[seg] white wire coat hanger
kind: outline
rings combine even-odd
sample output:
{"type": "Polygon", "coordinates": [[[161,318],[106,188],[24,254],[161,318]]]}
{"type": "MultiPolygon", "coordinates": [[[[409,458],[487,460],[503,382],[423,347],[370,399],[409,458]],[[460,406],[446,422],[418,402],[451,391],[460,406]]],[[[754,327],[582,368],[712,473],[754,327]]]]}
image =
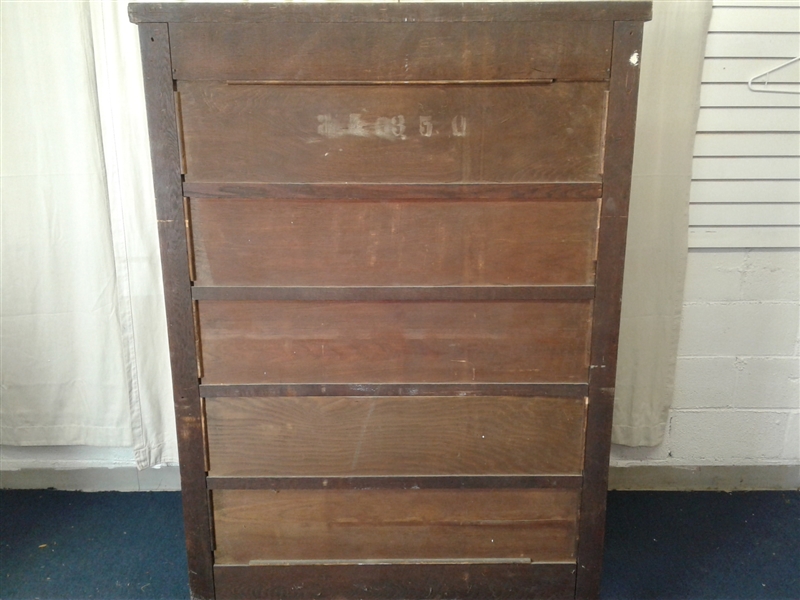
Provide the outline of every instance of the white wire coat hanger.
{"type": "Polygon", "coordinates": [[[800,81],[775,83],[769,83],[769,76],[774,73],[800,61],[800,55],[755,76],[748,81],[748,87],[752,92],[771,93],[800,94],[800,81]],[[785,86],[794,86],[789,89],[785,86]]]}

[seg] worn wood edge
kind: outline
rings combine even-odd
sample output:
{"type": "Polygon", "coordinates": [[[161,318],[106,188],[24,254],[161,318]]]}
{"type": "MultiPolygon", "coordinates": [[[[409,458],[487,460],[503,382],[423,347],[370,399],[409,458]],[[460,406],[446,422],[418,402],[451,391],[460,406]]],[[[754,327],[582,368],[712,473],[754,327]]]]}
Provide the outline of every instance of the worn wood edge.
{"type": "Polygon", "coordinates": [[[180,156],[173,88],[168,29],[166,24],[141,24],[139,31],[157,214],[172,374],[175,415],[178,429],[178,442],[190,588],[194,597],[214,598],[213,567],[209,497],[205,484],[204,436],[201,406],[196,368],[197,364],[189,273],[189,262],[181,181],[180,156]]]}
{"type": "Polygon", "coordinates": [[[192,291],[192,299],[200,301],[353,301],[512,301],[537,300],[590,300],[594,298],[594,285],[555,286],[421,286],[417,287],[403,286],[326,287],[308,286],[294,287],[262,286],[193,286],[192,291]]]}
{"type": "Polygon", "coordinates": [[[437,396],[498,396],[543,397],[584,398],[588,393],[588,385],[583,383],[500,384],[486,383],[479,384],[459,383],[430,384],[426,383],[378,384],[367,383],[333,384],[320,383],[316,384],[241,384],[237,385],[215,384],[200,384],[200,394],[205,398],[244,397],[313,397],[336,396],[403,396],[414,397],[437,396]]]}
{"type": "Polygon", "coordinates": [[[189,198],[242,199],[363,200],[373,201],[404,200],[434,200],[438,201],[479,199],[486,200],[596,200],[602,196],[603,185],[599,182],[550,182],[523,184],[508,183],[444,184],[305,184],[237,182],[194,182],[188,181],[183,184],[183,194],[189,198]]]}
{"type": "Polygon", "coordinates": [[[342,23],[377,22],[387,23],[542,21],[566,20],[570,21],[649,20],[653,17],[651,2],[627,0],[612,2],[576,1],[565,3],[548,2],[500,3],[469,2],[463,3],[330,3],[295,4],[291,3],[251,3],[234,5],[222,3],[188,4],[177,3],[131,3],[128,8],[129,19],[134,23],[155,22],[210,22],[231,23],[267,21],[272,22],[342,23]]]}
{"type": "Polygon", "coordinates": [[[604,187],[599,224],[596,278],[596,298],[593,308],[593,326],[590,357],[589,394],[586,424],[584,478],[581,499],[577,556],[578,560],[575,597],[586,600],[598,597],[600,590],[611,435],[625,250],[640,66],[642,42],[643,22],[616,22],[614,29],[604,163],[604,187]]]}
{"type": "Polygon", "coordinates": [[[535,562],[528,558],[479,558],[449,558],[438,559],[434,558],[396,559],[375,559],[309,560],[288,560],[284,561],[272,560],[252,560],[244,566],[278,566],[311,565],[331,566],[340,565],[382,565],[451,564],[574,564],[574,561],[535,562]]]}
{"type": "Polygon", "coordinates": [[[406,564],[297,564],[263,566],[221,565],[214,566],[220,597],[247,599],[274,597],[300,599],[322,598],[395,599],[452,599],[474,600],[536,598],[564,598],[571,596],[575,578],[575,563],[565,563],[439,564],[410,563],[406,564]]]}
{"type": "Polygon", "coordinates": [[[292,477],[259,476],[249,477],[221,476],[210,476],[206,479],[208,490],[355,490],[386,489],[414,490],[421,489],[580,489],[582,484],[582,476],[578,474],[562,474],[560,475],[470,475],[448,476],[394,476],[314,477],[310,476],[292,477]]]}

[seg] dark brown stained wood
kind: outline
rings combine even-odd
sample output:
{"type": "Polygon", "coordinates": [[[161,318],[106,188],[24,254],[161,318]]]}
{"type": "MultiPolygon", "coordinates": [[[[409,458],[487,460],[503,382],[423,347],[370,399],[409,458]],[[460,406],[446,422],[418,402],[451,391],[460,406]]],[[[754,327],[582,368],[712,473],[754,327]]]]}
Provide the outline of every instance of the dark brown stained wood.
{"type": "Polygon", "coordinates": [[[289,600],[309,600],[321,598],[357,598],[367,600],[407,600],[411,598],[422,600],[517,600],[524,598],[560,600],[571,596],[574,589],[575,564],[485,564],[435,564],[331,565],[322,567],[310,565],[262,566],[215,566],[215,575],[220,598],[248,600],[260,600],[264,598],[279,598],[289,600]]]}
{"type": "Polygon", "coordinates": [[[429,22],[472,22],[590,20],[612,21],[617,20],[650,20],[652,12],[650,1],[601,2],[585,1],[565,2],[495,3],[490,2],[462,3],[369,3],[365,4],[329,3],[294,4],[290,3],[255,3],[241,4],[211,3],[133,3],[129,5],[129,14],[132,22],[223,22],[227,23],[274,22],[342,23],[353,22],[401,22],[406,23],[429,22]]]}
{"type": "Polygon", "coordinates": [[[252,561],[296,561],[409,559],[522,558],[537,562],[574,561],[576,524],[579,494],[578,490],[514,489],[484,490],[390,490],[217,490],[213,492],[216,541],[215,564],[248,564],[252,561]]]}
{"type": "Polygon", "coordinates": [[[507,396],[584,398],[588,393],[588,385],[579,383],[568,384],[472,383],[425,384],[262,384],[242,385],[200,385],[201,396],[208,398],[253,396],[270,397],[337,396],[456,396],[462,397],[477,396],[507,396]]]}
{"type": "Polygon", "coordinates": [[[190,202],[197,286],[394,286],[577,285],[593,283],[598,201],[496,202],[466,201],[457,203],[429,201],[405,202],[372,201],[348,202],[322,202],[310,200],[271,201],[220,199],[194,199],[190,202]]]}
{"type": "Polygon", "coordinates": [[[204,438],[196,366],[197,362],[190,286],[187,243],[181,186],[180,159],[171,73],[167,25],[161,24],[147,24],[139,27],[152,162],[166,308],[175,412],[180,434],[178,438],[183,506],[190,584],[194,598],[212,599],[214,595],[209,499],[205,483],[204,438]]]}
{"type": "Polygon", "coordinates": [[[435,476],[413,477],[382,476],[372,477],[367,476],[351,477],[254,477],[208,476],[207,481],[208,489],[271,490],[286,490],[290,489],[307,490],[323,490],[418,489],[503,489],[510,488],[533,489],[539,488],[580,489],[582,485],[582,477],[577,475],[492,476],[435,476]]]}
{"type": "Polygon", "coordinates": [[[582,473],[585,401],[581,399],[502,397],[371,397],[319,397],[315,398],[209,398],[206,402],[207,430],[211,476],[264,476],[493,475],[578,474],[582,473]]]}
{"type": "Polygon", "coordinates": [[[501,184],[361,184],[314,184],[288,183],[282,184],[258,183],[188,182],[183,185],[184,195],[194,198],[282,199],[351,200],[429,200],[444,201],[485,200],[524,201],[556,199],[561,200],[592,200],[602,197],[602,184],[598,182],[588,183],[544,183],[522,184],[509,183],[501,184]]]}
{"type": "Polygon", "coordinates": [[[606,80],[609,73],[612,23],[603,21],[527,23],[526,22],[478,23],[448,22],[319,24],[274,22],[226,24],[216,23],[174,23],[170,25],[170,34],[174,44],[173,65],[175,79],[184,80],[348,81],[353,82],[411,81],[528,80],[606,80]],[[571,39],[581,39],[581,44],[564,43],[571,39]]]}
{"type": "Polygon", "coordinates": [[[354,383],[521,382],[566,383],[587,381],[590,302],[376,302],[287,302],[207,301],[198,303],[204,376],[203,383],[354,383]]]}
{"type": "Polygon", "coordinates": [[[605,108],[606,82],[556,83],[549,85],[478,86],[301,86],[227,85],[221,82],[179,82],[188,181],[308,183],[321,182],[394,183],[545,182],[564,181],[598,182],[601,170],[602,115],[605,108]]]}
{"type": "Polygon", "coordinates": [[[532,300],[588,300],[594,298],[594,286],[590,285],[560,286],[547,285],[543,286],[487,286],[467,287],[463,286],[421,287],[307,287],[214,287],[192,286],[192,297],[196,300],[307,300],[362,301],[465,301],[532,300]]]}
{"type": "Polygon", "coordinates": [[[643,23],[623,23],[615,24],[614,45],[604,168],[605,179],[599,232],[597,276],[597,301],[594,306],[591,360],[590,391],[586,436],[586,457],[581,508],[580,539],[576,597],[582,599],[595,598],[599,595],[605,522],[605,512],[617,354],[628,207],[631,179],[640,61],[630,59],[641,55],[643,23]]]}

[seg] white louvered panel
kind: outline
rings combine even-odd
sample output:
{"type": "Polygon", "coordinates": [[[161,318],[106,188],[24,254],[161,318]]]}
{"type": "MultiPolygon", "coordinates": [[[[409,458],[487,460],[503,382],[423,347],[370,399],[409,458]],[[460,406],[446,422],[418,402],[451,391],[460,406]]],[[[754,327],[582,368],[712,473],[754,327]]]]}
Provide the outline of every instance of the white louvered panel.
{"type": "Polygon", "coordinates": [[[735,133],[726,133],[715,132],[711,133],[698,133],[695,138],[694,157],[713,156],[791,156],[800,157],[800,133],[765,133],[757,132],[735,133]]]}
{"type": "Polygon", "coordinates": [[[712,3],[713,7],[757,7],[761,8],[780,7],[798,7],[798,0],[713,0],[712,3]]]}
{"type": "Polygon", "coordinates": [[[704,107],[800,107],[800,94],[768,93],[755,92],[750,90],[745,83],[734,83],[730,84],[716,83],[706,83],[701,86],[700,105],[704,107]]]}
{"type": "Polygon", "coordinates": [[[697,157],[693,159],[692,179],[697,180],[726,180],[749,179],[800,180],[800,160],[796,157],[770,157],[697,157]]]}
{"type": "Polygon", "coordinates": [[[712,14],[709,31],[714,32],[797,32],[800,28],[800,7],[796,4],[792,6],[770,7],[760,5],[755,7],[715,7],[712,14]]]}
{"type": "Polygon", "coordinates": [[[777,180],[721,181],[708,180],[691,182],[690,202],[695,203],[800,203],[800,182],[789,180],[777,180]]]}
{"type": "Polygon", "coordinates": [[[768,204],[764,203],[748,204],[741,203],[734,204],[713,203],[715,204],[691,204],[689,211],[689,226],[800,226],[800,203],[790,204],[768,204]]]}
{"type": "Polygon", "coordinates": [[[776,58],[790,59],[800,54],[800,33],[774,33],[770,34],[756,33],[717,33],[711,32],[708,36],[705,57],[710,58],[776,58]]]}
{"type": "Polygon", "coordinates": [[[735,132],[740,131],[763,132],[800,132],[800,110],[786,107],[775,107],[771,108],[700,108],[697,132],[735,132]]]}
{"type": "Polygon", "coordinates": [[[689,227],[689,248],[800,248],[800,227],[782,226],[774,226],[772,227],[689,227]]]}
{"type": "MultiPolygon", "coordinates": [[[[705,58],[703,67],[702,78],[702,83],[745,83],[768,70],[778,66],[787,61],[779,58],[705,58]]],[[[789,66],[774,73],[770,77],[770,82],[781,83],[797,82],[800,75],[800,60],[789,66]]]]}

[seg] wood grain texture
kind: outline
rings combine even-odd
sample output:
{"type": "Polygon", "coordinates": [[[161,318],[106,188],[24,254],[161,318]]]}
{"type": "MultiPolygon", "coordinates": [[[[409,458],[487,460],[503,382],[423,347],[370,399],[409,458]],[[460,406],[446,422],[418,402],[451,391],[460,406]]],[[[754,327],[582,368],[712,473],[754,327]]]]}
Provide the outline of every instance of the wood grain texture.
{"type": "Polygon", "coordinates": [[[604,167],[604,192],[601,211],[597,269],[597,299],[593,312],[590,388],[586,435],[586,453],[581,511],[579,553],[576,598],[587,599],[599,597],[605,522],[606,500],[622,289],[635,128],[640,67],[629,59],[635,53],[641,54],[643,24],[623,22],[615,25],[614,44],[604,167]]]}
{"type": "Polygon", "coordinates": [[[586,382],[591,302],[380,302],[198,302],[204,378],[202,383],[355,383],[518,382],[586,382]]]}
{"type": "Polygon", "coordinates": [[[194,285],[192,289],[192,297],[196,300],[257,300],[350,301],[489,301],[512,300],[590,300],[594,298],[594,285],[561,286],[557,285],[513,286],[418,286],[414,287],[396,286],[360,287],[342,286],[305,286],[293,287],[273,286],[267,287],[245,286],[234,286],[208,287],[194,285]]]}
{"type": "Polygon", "coordinates": [[[461,383],[429,384],[365,384],[361,383],[341,384],[246,384],[242,385],[204,384],[200,386],[201,395],[206,398],[231,397],[288,397],[321,396],[455,396],[463,397],[488,396],[585,398],[588,393],[588,383],[481,383],[463,382],[461,383]]]}
{"type": "Polygon", "coordinates": [[[544,183],[458,184],[343,184],[263,183],[187,182],[182,186],[186,197],[220,199],[225,198],[283,200],[292,199],[315,200],[372,200],[379,199],[388,201],[433,200],[440,202],[447,201],[483,200],[524,201],[547,200],[593,200],[602,197],[602,184],[598,182],[589,183],[573,182],[544,183]]]}
{"type": "Polygon", "coordinates": [[[574,560],[576,525],[579,492],[575,490],[503,490],[308,490],[260,491],[218,490],[213,492],[216,541],[215,564],[243,564],[263,560],[306,560],[520,558],[546,562],[574,560]]]}
{"type": "Polygon", "coordinates": [[[302,81],[365,81],[370,82],[395,81],[544,80],[606,80],[609,72],[612,23],[599,21],[539,23],[522,22],[480,23],[429,22],[425,23],[340,23],[336,25],[299,23],[174,23],[169,28],[174,41],[173,64],[175,79],[302,81]],[[566,44],[567,39],[581,39],[581,44],[566,44]]]}
{"type": "Polygon", "coordinates": [[[188,182],[263,182],[312,183],[316,182],[393,183],[544,182],[599,182],[601,170],[601,141],[606,82],[495,86],[301,86],[230,85],[202,82],[179,82],[188,182]]]}
{"type": "Polygon", "coordinates": [[[255,476],[484,475],[581,474],[583,465],[584,401],[580,399],[499,397],[466,398],[454,397],[373,397],[325,397],[321,398],[211,398],[206,401],[210,470],[210,476],[255,476]]]}
{"type": "Polygon", "coordinates": [[[422,600],[518,600],[522,598],[535,598],[541,600],[561,600],[572,595],[575,579],[575,564],[414,564],[392,565],[332,565],[322,566],[300,565],[272,566],[215,566],[215,574],[219,598],[248,600],[261,600],[265,598],[279,598],[289,600],[309,600],[321,598],[356,598],[366,600],[407,600],[411,598],[422,600]]]}
{"type": "Polygon", "coordinates": [[[181,467],[181,481],[190,587],[195,598],[214,599],[209,499],[205,484],[204,439],[198,383],[196,353],[183,199],[181,188],[180,156],[170,63],[168,29],[165,24],[146,24],[139,27],[154,183],[172,375],[174,407],[179,432],[178,445],[181,467]]]}
{"type": "Polygon", "coordinates": [[[323,477],[264,477],[208,476],[207,481],[208,489],[217,490],[367,490],[394,489],[413,490],[424,489],[533,489],[547,488],[554,489],[580,489],[582,485],[582,475],[540,475],[518,476],[491,475],[473,476],[448,475],[446,476],[419,476],[415,477],[391,476],[323,477]]]}
{"type": "Polygon", "coordinates": [[[593,279],[598,203],[594,201],[502,202],[398,202],[376,201],[344,202],[195,199],[190,202],[197,285],[236,286],[392,286],[515,285],[570,285],[591,284],[593,279]]]}
{"type": "Polygon", "coordinates": [[[546,2],[504,3],[491,2],[469,3],[369,3],[365,5],[342,3],[300,5],[280,3],[258,3],[239,5],[220,3],[133,3],[129,5],[129,15],[133,22],[221,22],[228,23],[273,22],[289,23],[296,22],[316,23],[381,22],[413,23],[426,22],[474,22],[592,20],[610,21],[619,20],[650,20],[652,12],[650,1],[603,2],[587,1],[575,1],[562,3],[546,2]]]}

